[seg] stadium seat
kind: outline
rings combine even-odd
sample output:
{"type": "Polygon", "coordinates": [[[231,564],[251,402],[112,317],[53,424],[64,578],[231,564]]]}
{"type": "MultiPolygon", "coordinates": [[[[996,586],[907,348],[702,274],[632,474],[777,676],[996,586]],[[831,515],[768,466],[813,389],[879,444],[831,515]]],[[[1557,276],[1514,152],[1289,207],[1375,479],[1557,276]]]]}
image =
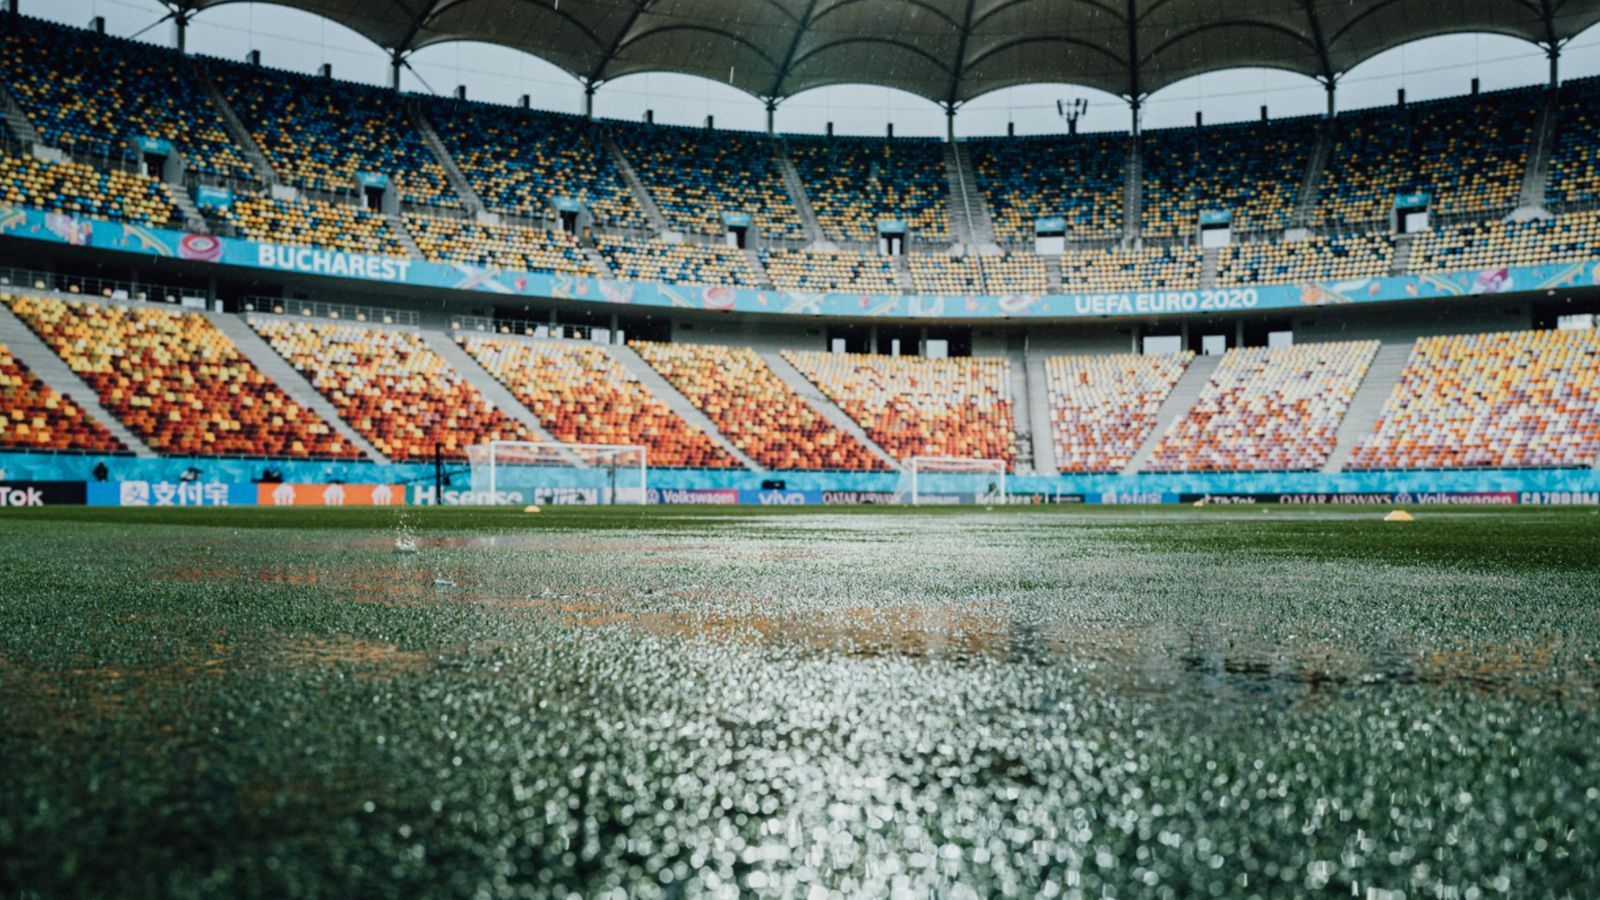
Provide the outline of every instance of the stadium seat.
{"type": "Polygon", "coordinates": [[[887,468],[852,436],[839,429],[784,383],[752,349],[726,346],[633,342],[629,343],[645,361],[711,419],[719,431],[738,448],[764,467],[783,470],[873,470],[887,468]]]}
{"type": "Polygon", "coordinates": [[[997,237],[1005,243],[1032,242],[1036,233],[1035,225],[1039,218],[1064,217],[1067,237],[1080,240],[1102,240],[1119,237],[1123,222],[1124,186],[1128,137],[1122,134],[977,139],[968,143],[974,178],[989,207],[997,237]]]}
{"type": "Polygon", "coordinates": [[[1420,236],[1412,247],[1410,269],[1414,273],[1440,272],[1590,261],[1595,259],[1600,245],[1600,213],[1589,211],[1568,214],[1554,218],[1517,223],[1500,221],[1481,222],[1434,230],[1420,236]]]}
{"type": "Polygon", "coordinates": [[[788,136],[783,140],[826,238],[839,241],[877,242],[879,220],[900,220],[914,239],[932,243],[947,243],[951,238],[948,206],[949,184],[945,171],[943,142],[925,139],[880,139],[851,137],[815,138],[788,136]]]}
{"type": "Polygon", "coordinates": [[[784,350],[783,355],[865,430],[869,437],[891,455],[902,461],[918,456],[1003,460],[1010,468],[1016,456],[1008,361],[1000,358],[969,358],[934,359],[784,350]]]}
{"type": "Polygon", "coordinates": [[[341,417],[393,462],[433,459],[436,447],[443,458],[463,459],[468,448],[494,440],[536,441],[521,425],[493,406],[413,330],[294,320],[257,316],[249,323],[335,406],[341,417]]]}
{"type": "Polygon", "coordinates": [[[1234,233],[1280,231],[1289,225],[1317,136],[1317,119],[1298,118],[1262,122],[1144,131],[1141,136],[1142,148],[1143,230],[1146,237],[1179,237],[1195,235],[1201,212],[1231,212],[1234,233]]]}
{"type": "Polygon", "coordinates": [[[1203,255],[1200,249],[1187,246],[1156,246],[1135,250],[1112,249],[1102,250],[1070,251],[1061,257],[1063,289],[1067,292],[1090,293],[1113,291],[1137,291],[1158,289],[1187,290],[1198,288],[1203,264],[1203,255]]]}
{"type": "Polygon", "coordinates": [[[1600,453],[1600,332],[1592,330],[1515,332],[1419,338],[1396,389],[1387,400],[1375,429],[1357,448],[1347,469],[1414,469],[1592,467],[1600,453]]]}
{"type": "Polygon", "coordinates": [[[1557,131],[1551,152],[1545,200],[1558,210],[1600,202],[1600,78],[1590,77],[1564,81],[1560,87],[1557,131]]]}
{"type": "Polygon", "coordinates": [[[1235,243],[1221,249],[1218,260],[1217,285],[1225,287],[1355,280],[1388,275],[1393,259],[1393,239],[1384,234],[1368,234],[1323,237],[1319,236],[1296,242],[1269,242],[1235,243]]]}
{"type": "Polygon", "coordinates": [[[649,467],[717,468],[738,467],[738,462],[703,432],[687,423],[610,356],[603,348],[574,342],[529,341],[468,335],[457,340],[479,363],[539,417],[544,428],[557,440],[570,443],[637,445],[646,446],[649,467]]]}
{"type": "Polygon", "coordinates": [[[750,215],[754,224],[764,236],[805,239],[804,227],[786,191],[770,138],[763,135],[747,135],[685,127],[613,124],[612,131],[623,152],[673,227],[693,233],[720,235],[725,229],[724,214],[750,215]]]}
{"type": "Polygon", "coordinates": [[[1298,345],[1285,348],[1256,348],[1229,350],[1194,406],[1163,435],[1144,469],[1153,472],[1186,471],[1311,471],[1320,468],[1334,449],[1339,426],[1379,347],[1377,340],[1298,345]]]}
{"type": "Polygon", "coordinates": [[[762,251],[763,266],[776,287],[783,290],[825,292],[900,293],[899,273],[893,259],[882,255],[841,251],[776,249],[762,251]]]}
{"type": "Polygon", "coordinates": [[[95,391],[102,406],[159,454],[184,455],[351,459],[361,455],[315,413],[299,406],[237,350],[230,340],[203,315],[148,305],[65,301],[23,296],[12,299],[9,306],[95,391]]]}
{"type": "Polygon", "coordinates": [[[144,176],[118,170],[106,170],[74,162],[53,163],[0,151],[0,202],[23,205],[49,211],[155,227],[182,227],[183,215],[174,207],[161,182],[144,176]]]}
{"type": "Polygon", "coordinates": [[[434,216],[408,214],[403,218],[408,231],[426,259],[437,262],[456,262],[515,271],[552,272],[589,276],[596,274],[594,266],[583,253],[574,237],[561,232],[551,232],[519,226],[489,224],[452,216],[434,216]]]}
{"type": "Polygon", "coordinates": [[[119,453],[127,451],[121,442],[68,398],[47,386],[0,344],[0,448],[12,450],[72,452],[119,453]]]}
{"type": "Polygon", "coordinates": [[[688,285],[753,287],[758,282],[743,251],[720,244],[672,243],[658,241],[641,241],[601,234],[596,236],[596,244],[616,277],[629,280],[666,282],[688,285]]]}
{"type": "Polygon", "coordinates": [[[1063,473],[1097,473],[1118,472],[1128,465],[1155,425],[1157,412],[1183,374],[1194,354],[1186,352],[1170,355],[1055,356],[1044,360],[1057,467],[1063,473]]]}
{"type": "Polygon", "coordinates": [[[401,257],[407,253],[393,234],[383,217],[355,206],[307,200],[295,201],[250,197],[237,200],[222,213],[221,218],[233,226],[242,236],[261,242],[401,257]]]}

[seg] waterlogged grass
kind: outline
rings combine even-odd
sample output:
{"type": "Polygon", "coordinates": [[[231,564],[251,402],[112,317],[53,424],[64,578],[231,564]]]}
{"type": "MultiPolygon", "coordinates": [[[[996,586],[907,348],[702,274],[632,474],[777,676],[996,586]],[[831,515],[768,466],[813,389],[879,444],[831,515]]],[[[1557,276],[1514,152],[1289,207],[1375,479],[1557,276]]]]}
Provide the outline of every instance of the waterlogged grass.
{"type": "Polygon", "coordinates": [[[0,896],[692,896],[731,892],[779,896],[1134,896],[1595,897],[1600,886],[1600,519],[1590,511],[1422,511],[1411,525],[1383,524],[1373,509],[969,511],[832,510],[270,511],[13,511],[0,524],[0,896]]]}

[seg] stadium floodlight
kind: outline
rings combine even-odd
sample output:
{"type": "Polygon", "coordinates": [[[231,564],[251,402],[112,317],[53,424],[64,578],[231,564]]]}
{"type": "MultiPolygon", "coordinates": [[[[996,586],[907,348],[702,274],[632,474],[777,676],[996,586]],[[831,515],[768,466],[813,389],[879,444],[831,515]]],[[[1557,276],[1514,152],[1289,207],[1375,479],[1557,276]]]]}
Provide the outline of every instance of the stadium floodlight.
{"type": "Polygon", "coordinates": [[[914,457],[904,462],[896,492],[896,502],[913,505],[952,504],[1003,504],[1007,502],[1006,482],[1007,462],[1001,459],[975,459],[944,457],[914,457]]]}
{"type": "Polygon", "coordinates": [[[648,494],[646,446],[515,441],[494,441],[468,448],[472,488],[489,505],[599,505],[647,503],[648,494]]]}

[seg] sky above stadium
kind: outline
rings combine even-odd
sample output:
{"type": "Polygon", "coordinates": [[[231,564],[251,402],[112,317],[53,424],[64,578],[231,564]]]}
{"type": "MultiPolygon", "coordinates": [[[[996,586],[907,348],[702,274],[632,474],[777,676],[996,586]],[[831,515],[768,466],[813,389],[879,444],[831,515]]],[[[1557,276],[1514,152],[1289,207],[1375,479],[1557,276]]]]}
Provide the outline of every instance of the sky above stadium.
{"type": "MultiPolygon", "coordinates": [[[[1344,75],[1339,87],[1339,108],[1353,109],[1394,103],[1399,88],[1413,101],[1467,93],[1475,77],[1485,90],[1544,83],[1549,69],[1541,48],[1499,35],[1459,35],[1422,40],[1384,53],[1344,75]]],[[[202,12],[189,28],[189,51],[238,61],[257,49],[268,66],[308,73],[330,63],[336,78],[378,84],[389,83],[388,54],[356,33],[318,16],[270,4],[241,2],[202,12]]],[[[535,108],[581,113],[584,95],[576,81],[555,66],[520,52],[485,44],[455,43],[424,48],[412,57],[401,86],[408,91],[447,94],[464,84],[471,99],[509,103],[528,93],[535,108]]],[[[1323,113],[1327,104],[1322,86],[1300,75],[1267,69],[1240,69],[1197,76],[1158,92],[1146,101],[1142,124],[1149,129],[1193,124],[1198,111],[1207,123],[1256,119],[1265,105],[1273,118],[1323,113]]],[[[601,86],[595,97],[596,116],[637,121],[650,109],[659,123],[699,125],[713,115],[719,128],[764,130],[767,115],[761,101],[727,85],[690,76],[660,73],[625,77],[601,86]]],[[[831,122],[839,134],[882,134],[891,123],[897,136],[945,134],[945,112],[921,98],[890,89],[870,86],[837,86],[801,93],[778,106],[776,128],[790,133],[823,132],[831,122]]],[[[1067,130],[1056,103],[1086,100],[1080,129],[1126,131],[1129,125],[1128,104],[1113,95],[1069,85],[1036,85],[1004,89],[973,100],[958,112],[955,128],[960,135],[1004,134],[1013,125],[1018,134],[1058,133],[1067,130]]],[[[175,32],[158,0],[20,0],[23,13],[80,27],[103,15],[108,33],[172,47],[175,32]]],[[[1564,79],[1600,75],[1600,27],[1579,37],[1565,48],[1560,69],[1564,79]]]]}

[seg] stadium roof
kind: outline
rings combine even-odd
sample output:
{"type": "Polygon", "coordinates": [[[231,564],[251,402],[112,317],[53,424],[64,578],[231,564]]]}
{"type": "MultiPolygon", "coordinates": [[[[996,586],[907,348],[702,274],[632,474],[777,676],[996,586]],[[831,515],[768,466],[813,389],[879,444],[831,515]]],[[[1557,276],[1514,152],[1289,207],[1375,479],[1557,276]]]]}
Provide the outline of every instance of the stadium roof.
{"type": "MultiPolygon", "coordinates": [[[[1464,32],[1499,33],[1554,48],[1600,20],[1600,0],[276,0],[342,23],[399,56],[433,44],[461,40],[487,42],[525,51],[559,66],[589,85],[640,72],[674,72],[703,76],[773,100],[832,84],[882,84],[952,106],[1002,87],[1031,83],[1069,83],[1136,98],[1202,72],[1249,66],[1285,69],[1327,81],[1383,51],[1422,37],[1464,32]]],[[[178,12],[193,12],[238,0],[164,0],[178,12]]]]}

